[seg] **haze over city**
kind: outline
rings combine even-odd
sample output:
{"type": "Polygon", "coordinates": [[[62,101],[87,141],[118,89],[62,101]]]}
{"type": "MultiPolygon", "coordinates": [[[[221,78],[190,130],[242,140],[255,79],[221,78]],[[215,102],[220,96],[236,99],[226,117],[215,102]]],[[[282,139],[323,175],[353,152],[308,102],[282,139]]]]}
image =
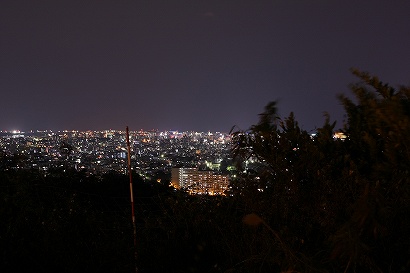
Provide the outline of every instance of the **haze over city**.
{"type": "Polygon", "coordinates": [[[302,128],[310,130],[323,124],[323,112],[328,111],[332,120],[338,120],[337,128],[342,127],[343,110],[336,96],[341,93],[349,94],[348,85],[356,81],[349,71],[352,66],[367,71],[392,85],[409,85],[410,37],[409,1],[218,1],[214,0],[202,1],[40,1],[17,1],[3,1],[0,7],[0,85],[2,105],[0,109],[0,130],[92,130],[115,129],[124,130],[126,125],[135,130],[141,129],[215,131],[227,132],[234,124],[244,129],[257,122],[258,114],[269,101],[278,100],[279,114],[286,117],[293,110],[302,128]]]}

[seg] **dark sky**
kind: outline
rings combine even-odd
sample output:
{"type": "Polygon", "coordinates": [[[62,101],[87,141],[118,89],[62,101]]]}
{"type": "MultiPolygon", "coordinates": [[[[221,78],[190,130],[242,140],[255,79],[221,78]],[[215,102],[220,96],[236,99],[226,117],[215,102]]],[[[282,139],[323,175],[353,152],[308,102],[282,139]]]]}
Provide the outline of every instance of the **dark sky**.
{"type": "Polygon", "coordinates": [[[293,110],[302,128],[309,130],[324,124],[323,112],[329,112],[332,120],[339,120],[337,127],[341,127],[344,112],[336,97],[340,93],[349,94],[348,84],[356,81],[349,71],[352,66],[368,72],[395,86],[410,84],[410,1],[306,0],[252,0],[246,1],[200,0],[123,0],[37,1],[2,0],[0,4],[0,130],[45,130],[77,130],[124,129],[127,124],[132,131],[142,129],[216,131],[228,132],[234,124],[244,129],[257,122],[259,114],[270,100],[278,100],[280,116],[286,116],[293,110]]]}

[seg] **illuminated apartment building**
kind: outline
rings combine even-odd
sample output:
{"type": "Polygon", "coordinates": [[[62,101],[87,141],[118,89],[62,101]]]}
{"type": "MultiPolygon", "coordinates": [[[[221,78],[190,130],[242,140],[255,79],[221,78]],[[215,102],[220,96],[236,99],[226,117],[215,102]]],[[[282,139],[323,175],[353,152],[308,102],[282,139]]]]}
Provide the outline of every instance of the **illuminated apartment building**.
{"type": "Polygon", "coordinates": [[[185,189],[191,194],[203,194],[216,195],[223,194],[228,187],[229,183],[228,177],[224,175],[216,174],[211,171],[200,171],[195,168],[172,168],[172,186],[179,189],[180,188],[185,189]]]}

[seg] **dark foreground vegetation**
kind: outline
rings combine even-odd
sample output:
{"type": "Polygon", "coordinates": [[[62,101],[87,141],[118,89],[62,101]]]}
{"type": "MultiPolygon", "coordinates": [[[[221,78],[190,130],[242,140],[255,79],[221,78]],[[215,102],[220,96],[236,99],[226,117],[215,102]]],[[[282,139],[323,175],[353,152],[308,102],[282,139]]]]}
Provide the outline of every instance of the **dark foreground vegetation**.
{"type": "MultiPolygon", "coordinates": [[[[260,122],[247,131],[233,131],[234,154],[240,174],[225,197],[191,196],[156,182],[144,181],[134,174],[135,205],[137,224],[137,264],[140,272],[408,272],[410,268],[410,89],[403,87],[396,90],[365,73],[352,71],[362,81],[351,87],[355,98],[339,97],[346,110],[347,119],[343,129],[346,139],[333,139],[334,125],[328,118],[314,137],[299,127],[292,113],[283,120],[276,115],[276,103],[269,103],[260,117],[260,122]],[[254,162],[243,172],[245,163],[249,158],[254,162]]],[[[83,173],[67,170],[52,170],[46,175],[36,171],[14,171],[5,167],[11,161],[2,155],[0,165],[0,272],[135,272],[135,267],[128,177],[112,172],[100,178],[87,176],[83,173]]]]}

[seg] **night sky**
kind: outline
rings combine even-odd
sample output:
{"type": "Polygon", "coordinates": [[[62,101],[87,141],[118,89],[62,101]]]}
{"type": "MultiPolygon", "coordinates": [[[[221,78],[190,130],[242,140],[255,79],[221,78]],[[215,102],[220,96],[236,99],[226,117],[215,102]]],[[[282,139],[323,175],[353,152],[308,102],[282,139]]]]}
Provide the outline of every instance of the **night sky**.
{"type": "Polygon", "coordinates": [[[355,67],[375,75],[394,86],[410,84],[410,0],[397,1],[271,0],[228,1],[220,0],[134,0],[38,1],[0,0],[0,130],[81,130],[124,129],[128,125],[132,131],[141,129],[215,131],[228,132],[234,124],[245,130],[258,121],[258,115],[269,101],[279,100],[279,113],[283,117],[293,110],[302,129],[310,130],[323,124],[325,110],[341,128],[344,112],[336,96],[341,93],[349,94],[348,85],[356,81],[348,69],[355,67]]]}

